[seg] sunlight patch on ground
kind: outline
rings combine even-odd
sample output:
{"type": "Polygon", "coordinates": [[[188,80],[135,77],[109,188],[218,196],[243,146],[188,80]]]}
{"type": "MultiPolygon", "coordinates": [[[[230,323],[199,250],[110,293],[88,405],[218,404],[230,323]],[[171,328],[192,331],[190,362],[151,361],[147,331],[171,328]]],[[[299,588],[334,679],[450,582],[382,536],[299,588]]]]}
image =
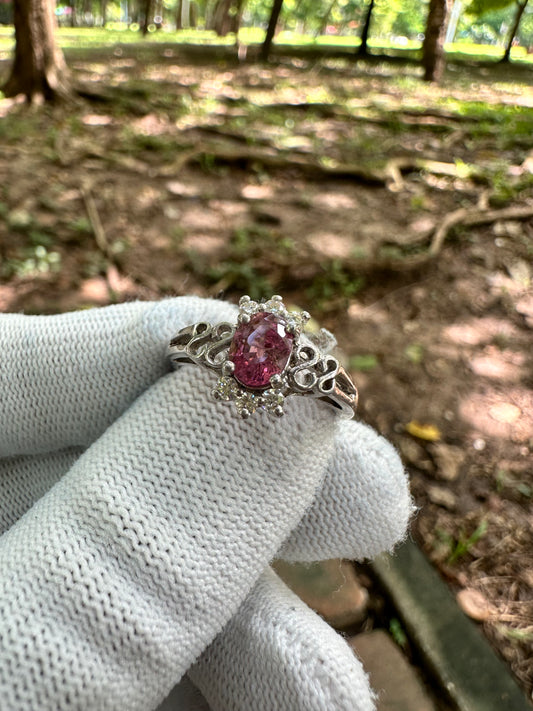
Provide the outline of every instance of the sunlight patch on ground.
{"type": "Polygon", "coordinates": [[[443,332],[443,338],[459,345],[476,346],[489,343],[494,339],[503,338],[507,339],[517,334],[516,328],[507,320],[488,316],[463,322],[455,323],[445,328],[443,332]]]}
{"type": "Polygon", "coordinates": [[[243,187],[241,193],[243,198],[250,200],[266,200],[274,198],[274,190],[272,185],[268,184],[259,185],[253,184],[248,184],[243,187]]]}
{"type": "Polygon", "coordinates": [[[498,388],[485,388],[480,392],[472,392],[462,398],[459,404],[459,413],[461,417],[471,428],[471,436],[482,436],[508,440],[515,443],[527,443],[533,436],[533,392],[524,387],[513,387],[502,390],[498,388]]]}
{"type": "Polygon", "coordinates": [[[173,127],[170,123],[153,112],[142,117],[131,122],[130,126],[132,130],[143,135],[162,135],[168,132],[173,127]]]}
{"type": "Polygon", "coordinates": [[[227,240],[225,235],[201,234],[192,234],[183,239],[183,248],[186,250],[192,250],[195,252],[204,256],[215,256],[223,253],[225,245],[227,240]]]}
{"type": "Polygon", "coordinates": [[[509,350],[501,351],[496,347],[492,346],[486,348],[482,354],[473,357],[470,362],[470,366],[474,374],[494,380],[499,380],[511,382],[518,382],[527,375],[526,361],[525,354],[520,351],[513,351],[509,350]]]}
{"type": "Polygon", "coordinates": [[[330,192],[326,191],[318,194],[313,198],[313,204],[324,209],[335,211],[339,209],[344,209],[348,210],[357,208],[357,202],[353,197],[341,192],[330,192]]]}
{"type": "Polygon", "coordinates": [[[345,235],[340,235],[330,232],[318,232],[309,236],[308,241],[314,251],[320,256],[331,259],[345,259],[349,258],[354,247],[354,239],[345,235]]]}

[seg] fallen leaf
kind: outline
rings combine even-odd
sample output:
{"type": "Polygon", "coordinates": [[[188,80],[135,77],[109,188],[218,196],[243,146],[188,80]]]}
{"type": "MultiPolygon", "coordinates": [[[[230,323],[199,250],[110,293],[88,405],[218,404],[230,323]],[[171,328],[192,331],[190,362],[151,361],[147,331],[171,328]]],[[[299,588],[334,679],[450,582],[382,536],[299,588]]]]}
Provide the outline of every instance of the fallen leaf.
{"type": "Polygon", "coordinates": [[[437,441],[441,439],[441,433],[438,427],[432,424],[418,422],[413,420],[406,425],[406,431],[413,436],[426,441],[437,441]]]}
{"type": "Polygon", "coordinates": [[[484,621],[490,618],[495,612],[495,608],[480,591],[472,588],[465,588],[457,593],[456,599],[459,606],[463,611],[467,615],[471,618],[478,621],[484,621]]]}

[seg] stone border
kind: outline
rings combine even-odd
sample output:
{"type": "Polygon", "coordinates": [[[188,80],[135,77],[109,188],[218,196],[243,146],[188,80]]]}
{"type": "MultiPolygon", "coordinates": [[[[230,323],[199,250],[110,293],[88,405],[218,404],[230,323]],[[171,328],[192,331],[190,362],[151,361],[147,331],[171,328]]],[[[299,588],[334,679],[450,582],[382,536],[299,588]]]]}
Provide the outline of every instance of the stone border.
{"type": "Polygon", "coordinates": [[[533,707],[514,680],[502,660],[497,656],[474,623],[459,609],[451,592],[417,546],[410,540],[398,547],[392,556],[382,555],[369,565],[392,602],[411,640],[420,653],[423,661],[458,711],[532,711],[533,707]]]}

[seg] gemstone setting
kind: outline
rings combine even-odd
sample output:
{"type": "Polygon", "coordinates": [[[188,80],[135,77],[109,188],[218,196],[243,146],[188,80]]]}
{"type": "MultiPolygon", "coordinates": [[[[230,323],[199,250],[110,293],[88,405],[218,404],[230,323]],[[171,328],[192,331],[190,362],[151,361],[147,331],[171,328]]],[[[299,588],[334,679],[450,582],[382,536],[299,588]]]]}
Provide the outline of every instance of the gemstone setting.
{"type": "Polygon", "coordinates": [[[233,375],[242,386],[255,390],[268,388],[272,376],[283,374],[293,350],[294,334],[287,331],[287,324],[284,318],[280,315],[266,311],[260,311],[251,316],[248,322],[241,323],[236,329],[228,354],[228,359],[235,365],[233,375]]]}
{"type": "Polygon", "coordinates": [[[168,353],[174,367],[192,363],[211,369],[219,375],[212,392],[213,399],[223,402],[231,402],[244,420],[257,411],[264,411],[274,417],[283,416],[286,396],[295,395],[317,398],[332,406],[344,417],[353,418],[357,404],[357,388],[337,359],[330,352],[336,343],[334,337],[324,329],[304,332],[304,328],[310,317],[306,311],[288,311],[279,295],[258,303],[243,295],[240,301],[237,323],[223,322],[213,324],[203,321],[183,327],[169,343],[168,353]]]}
{"type": "Polygon", "coordinates": [[[233,401],[240,415],[245,419],[260,409],[264,410],[277,417],[283,415],[284,400],[290,389],[286,372],[290,365],[302,331],[309,318],[308,312],[288,311],[284,305],[280,296],[275,296],[264,302],[257,302],[244,295],[239,302],[238,322],[222,368],[222,373],[217,382],[213,391],[213,396],[220,401],[233,401]]]}

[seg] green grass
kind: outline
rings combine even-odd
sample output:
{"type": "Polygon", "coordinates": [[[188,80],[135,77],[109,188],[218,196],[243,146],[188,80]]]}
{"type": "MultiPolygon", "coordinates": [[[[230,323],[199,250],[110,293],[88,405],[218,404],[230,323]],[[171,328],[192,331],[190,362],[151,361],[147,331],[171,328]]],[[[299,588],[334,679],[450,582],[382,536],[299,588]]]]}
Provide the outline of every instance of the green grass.
{"type": "MultiPolygon", "coordinates": [[[[58,28],[57,37],[61,48],[96,48],[109,47],[119,44],[131,44],[139,42],[189,44],[203,44],[219,46],[232,46],[235,42],[235,36],[231,34],[224,38],[218,37],[214,32],[198,30],[163,30],[151,32],[144,39],[139,32],[118,23],[110,23],[108,28],[58,28]]],[[[345,36],[321,36],[316,38],[292,32],[284,31],[277,36],[275,45],[281,48],[289,47],[330,50],[355,49],[359,44],[359,38],[351,35],[345,36]]],[[[502,48],[488,45],[480,45],[464,42],[450,44],[446,47],[449,58],[457,62],[480,61],[496,61],[502,54],[502,48]]],[[[419,41],[409,40],[407,44],[400,47],[389,41],[382,39],[370,40],[369,44],[370,50],[377,54],[393,53],[398,56],[412,57],[420,51],[421,45],[419,41]]],[[[8,58],[14,44],[14,36],[12,27],[0,27],[0,59],[8,58]]],[[[257,28],[243,28],[239,33],[239,41],[244,44],[257,44],[263,42],[264,30],[257,28]]],[[[511,54],[513,62],[521,64],[533,64],[533,54],[528,55],[524,47],[514,47],[511,54]]]]}

